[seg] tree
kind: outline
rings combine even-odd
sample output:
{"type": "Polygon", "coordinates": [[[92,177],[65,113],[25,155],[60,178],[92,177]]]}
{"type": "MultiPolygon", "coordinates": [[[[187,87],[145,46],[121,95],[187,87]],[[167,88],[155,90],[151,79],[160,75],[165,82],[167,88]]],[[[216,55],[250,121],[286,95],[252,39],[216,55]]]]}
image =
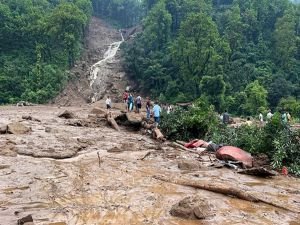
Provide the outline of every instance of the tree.
{"type": "Polygon", "coordinates": [[[246,97],[247,95],[246,101],[244,107],[245,111],[250,114],[253,115],[257,114],[259,109],[263,109],[262,108],[266,109],[267,107],[267,91],[264,87],[260,85],[258,81],[257,80],[247,85],[245,89],[246,97]]]}
{"type": "Polygon", "coordinates": [[[212,76],[214,77],[208,76],[204,76],[201,81],[200,84],[201,93],[205,96],[206,96],[210,104],[214,105],[217,111],[221,112],[223,110],[224,102],[225,86],[226,84],[225,83],[222,75],[217,75],[219,76],[212,76]]]}
{"type": "Polygon", "coordinates": [[[295,31],[296,25],[294,13],[292,10],[287,10],[283,17],[278,19],[276,23],[275,36],[275,52],[276,60],[279,64],[281,66],[286,69],[288,69],[290,65],[294,64],[294,58],[297,51],[296,40],[296,35],[295,31]]]}
{"type": "Polygon", "coordinates": [[[175,41],[172,47],[173,62],[179,66],[181,75],[185,82],[189,83],[189,90],[195,90],[191,95],[195,98],[199,96],[199,84],[202,77],[206,75],[212,76],[223,73],[223,66],[229,52],[229,46],[219,35],[216,25],[209,16],[202,13],[197,14],[191,14],[182,24],[180,29],[179,36],[175,41]],[[194,89],[193,89],[192,85],[196,85],[194,89]]]}
{"type": "Polygon", "coordinates": [[[144,27],[144,31],[143,35],[146,51],[150,51],[161,50],[169,40],[171,35],[170,30],[171,32],[171,16],[167,10],[165,8],[165,4],[163,0],[161,0],[152,8],[150,12],[143,25],[144,27]]]}

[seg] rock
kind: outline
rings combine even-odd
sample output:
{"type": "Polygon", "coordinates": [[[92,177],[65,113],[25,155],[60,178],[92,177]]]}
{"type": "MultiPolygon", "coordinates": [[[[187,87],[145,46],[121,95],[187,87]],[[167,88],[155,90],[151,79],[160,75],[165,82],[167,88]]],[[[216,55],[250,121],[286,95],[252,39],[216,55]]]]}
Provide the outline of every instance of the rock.
{"type": "Polygon", "coordinates": [[[41,120],[34,118],[31,116],[22,116],[22,119],[35,121],[40,122],[41,122],[41,120]]]}
{"type": "Polygon", "coordinates": [[[7,125],[0,125],[0,134],[6,134],[7,132],[7,125]]]}
{"type": "Polygon", "coordinates": [[[65,111],[59,114],[58,117],[67,119],[71,119],[76,117],[74,113],[68,110],[65,110],[65,111]]]}
{"type": "Polygon", "coordinates": [[[106,110],[105,109],[101,109],[101,108],[96,107],[91,110],[91,114],[106,114],[106,110]]]}
{"type": "Polygon", "coordinates": [[[31,131],[31,128],[27,127],[22,124],[18,122],[16,122],[14,123],[8,124],[7,127],[7,133],[12,134],[25,134],[31,131]]]}
{"type": "Polygon", "coordinates": [[[29,215],[27,216],[22,218],[17,221],[17,224],[20,225],[27,225],[28,223],[32,223],[33,221],[33,219],[31,215],[29,215]]]}
{"type": "Polygon", "coordinates": [[[125,151],[117,147],[114,147],[108,150],[107,151],[107,152],[112,153],[119,153],[125,151]]]}
{"type": "Polygon", "coordinates": [[[200,165],[198,161],[192,160],[183,160],[178,163],[178,168],[182,170],[198,170],[200,169],[200,165]]]}
{"type": "Polygon", "coordinates": [[[16,157],[17,155],[16,143],[13,142],[9,140],[8,140],[3,143],[4,142],[0,142],[0,154],[1,156],[16,157]]]}
{"type": "Polygon", "coordinates": [[[45,132],[47,133],[51,133],[52,129],[51,127],[45,127],[45,132]]]}
{"type": "Polygon", "coordinates": [[[173,206],[171,210],[170,209],[170,214],[173,216],[179,217],[187,219],[204,219],[213,215],[212,209],[211,208],[209,204],[204,200],[197,196],[195,197],[187,197],[182,200],[173,206]]]}

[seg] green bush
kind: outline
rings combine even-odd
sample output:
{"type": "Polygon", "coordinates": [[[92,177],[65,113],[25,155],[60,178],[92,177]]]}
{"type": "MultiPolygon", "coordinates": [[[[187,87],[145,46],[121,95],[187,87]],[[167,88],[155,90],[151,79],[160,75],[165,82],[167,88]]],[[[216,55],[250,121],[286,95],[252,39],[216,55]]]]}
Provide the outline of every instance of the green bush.
{"type": "Polygon", "coordinates": [[[263,153],[269,156],[273,168],[278,169],[282,168],[282,166],[287,166],[292,174],[300,175],[300,138],[299,131],[292,130],[289,126],[282,124],[279,113],[276,113],[273,117],[270,123],[269,123],[263,128],[255,126],[243,126],[236,128],[232,128],[221,125],[212,130],[212,132],[207,135],[207,139],[211,140],[216,143],[230,145],[238,147],[253,154],[263,153]]]}
{"type": "Polygon", "coordinates": [[[214,126],[216,126],[218,120],[217,115],[214,111],[214,107],[209,105],[205,99],[200,99],[195,102],[193,106],[191,106],[186,110],[179,107],[175,108],[173,112],[169,114],[165,113],[162,114],[162,118],[161,129],[168,139],[175,140],[177,139],[182,140],[187,140],[195,138],[201,138],[205,136],[214,126]]]}

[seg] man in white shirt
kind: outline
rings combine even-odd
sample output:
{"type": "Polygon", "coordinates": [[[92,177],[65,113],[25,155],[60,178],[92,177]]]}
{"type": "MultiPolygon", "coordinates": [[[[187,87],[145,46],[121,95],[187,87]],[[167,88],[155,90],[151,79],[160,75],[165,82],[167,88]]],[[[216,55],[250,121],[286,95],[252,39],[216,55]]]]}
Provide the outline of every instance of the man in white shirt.
{"type": "Polygon", "coordinates": [[[108,114],[111,108],[111,100],[109,96],[107,96],[107,98],[105,102],[105,104],[106,102],[107,112],[108,114]]]}
{"type": "Polygon", "coordinates": [[[270,109],[267,114],[267,123],[270,122],[273,115],[270,109]]]}

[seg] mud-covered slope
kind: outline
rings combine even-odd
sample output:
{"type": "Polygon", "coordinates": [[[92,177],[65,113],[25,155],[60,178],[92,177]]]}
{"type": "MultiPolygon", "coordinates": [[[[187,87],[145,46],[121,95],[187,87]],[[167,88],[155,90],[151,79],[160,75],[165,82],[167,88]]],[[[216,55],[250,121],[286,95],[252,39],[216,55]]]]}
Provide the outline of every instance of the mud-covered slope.
{"type": "Polygon", "coordinates": [[[117,51],[116,55],[100,68],[99,69],[99,78],[97,82],[95,82],[94,86],[91,86],[91,80],[92,66],[104,58],[107,51],[112,43],[117,42],[122,40],[120,32],[98,18],[92,17],[86,36],[83,54],[80,59],[76,62],[75,67],[70,72],[70,79],[64,90],[51,102],[58,105],[67,106],[82,105],[91,102],[92,97],[96,95],[97,101],[103,98],[105,94],[113,95],[113,100],[119,100],[119,99],[127,84],[128,83],[121,65],[120,51],[117,51]]]}

